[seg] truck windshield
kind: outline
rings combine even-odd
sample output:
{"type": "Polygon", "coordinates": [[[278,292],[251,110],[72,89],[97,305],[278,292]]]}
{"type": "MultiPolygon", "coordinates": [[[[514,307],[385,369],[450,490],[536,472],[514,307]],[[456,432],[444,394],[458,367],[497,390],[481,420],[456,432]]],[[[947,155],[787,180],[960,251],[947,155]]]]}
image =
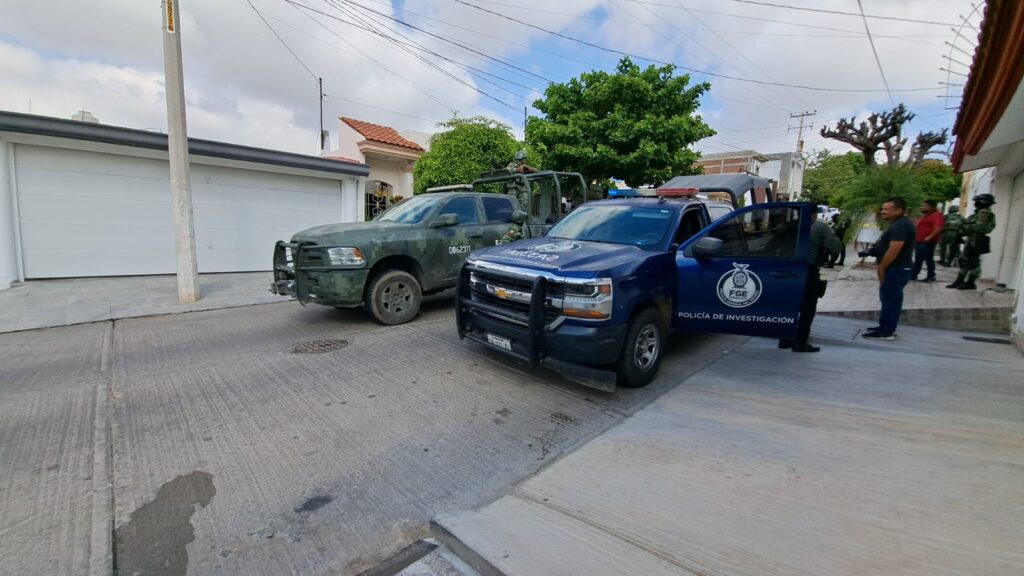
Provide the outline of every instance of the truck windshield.
{"type": "Polygon", "coordinates": [[[375,221],[387,221],[412,224],[417,223],[437,204],[439,197],[435,195],[426,195],[424,196],[416,196],[403,201],[374,218],[375,221]]]}
{"type": "Polygon", "coordinates": [[[632,205],[616,205],[612,206],[584,205],[572,212],[550,230],[546,236],[578,240],[634,245],[646,250],[657,250],[664,242],[670,230],[674,212],[670,209],[654,207],[643,208],[632,205]]]}

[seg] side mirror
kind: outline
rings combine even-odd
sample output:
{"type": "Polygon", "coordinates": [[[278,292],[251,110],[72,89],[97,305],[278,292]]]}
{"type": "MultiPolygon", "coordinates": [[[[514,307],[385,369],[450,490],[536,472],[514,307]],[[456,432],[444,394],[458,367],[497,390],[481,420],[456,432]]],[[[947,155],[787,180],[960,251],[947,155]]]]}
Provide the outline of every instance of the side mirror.
{"type": "Polygon", "coordinates": [[[692,247],[692,252],[695,258],[713,258],[718,257],[724,252],[724,242],[720,239],[706,236],[699,239],[692,247]]]}
{"type": "Polygon", "coordinates": [[[439,228],[455,226],[459,224],[459,219],[457,214],[448,213],[450,214],[441,214],[439,217],[430,222],[429,227],[432,228],[439,228]]]}

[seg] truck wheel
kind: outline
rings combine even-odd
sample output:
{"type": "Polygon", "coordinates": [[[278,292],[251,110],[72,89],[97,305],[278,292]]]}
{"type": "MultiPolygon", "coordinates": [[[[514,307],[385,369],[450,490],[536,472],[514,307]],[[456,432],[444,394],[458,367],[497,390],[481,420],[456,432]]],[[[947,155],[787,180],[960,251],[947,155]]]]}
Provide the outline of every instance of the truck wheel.
{"type": "Polygon", "coordinates": [[[661,361],[665,330],[659,314],[653,309],[646,309],[634,318],[629,327],[620,359],[617,367],[618,383],[625,387],[636,388],[644,386],[651,382],[656,374],[661,361]]]}
{"type": "Polygon", "coordinates": [[[422,297],[421,288],[415,277],[402,270],[391,270],[379,273],[372,279],[367,292],[366,306],[371,315],[379,322],[385,325],[393,325],[405,323],[413,319],[419,311],[422,297]]]}

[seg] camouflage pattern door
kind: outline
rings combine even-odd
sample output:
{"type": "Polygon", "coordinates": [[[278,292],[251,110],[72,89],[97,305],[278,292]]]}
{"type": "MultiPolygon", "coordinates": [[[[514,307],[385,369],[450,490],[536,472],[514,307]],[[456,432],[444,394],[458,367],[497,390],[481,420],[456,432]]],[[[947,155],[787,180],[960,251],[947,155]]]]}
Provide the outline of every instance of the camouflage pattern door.
{"type": "MultiPolygon", "coordinates": [[[[451,199],[443,206],[437,210],[436,215],[456,214],[459,222],[457,226],[435,229],[442,240],[443,259],[438,271],[438,277],[446,281],[455,279],[464,260],[472,250],[483,247],[487,245],[476,197],[470,196],[459,196],[451,199]]],[[[495,243],[491,239],[490,246],[495,243]]]]}

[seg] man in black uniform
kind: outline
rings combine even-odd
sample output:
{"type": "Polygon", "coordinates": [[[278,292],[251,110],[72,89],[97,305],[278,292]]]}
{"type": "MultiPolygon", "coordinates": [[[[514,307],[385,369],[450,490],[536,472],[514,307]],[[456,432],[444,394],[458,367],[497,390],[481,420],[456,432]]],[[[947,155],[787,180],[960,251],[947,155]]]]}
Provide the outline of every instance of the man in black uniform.
{"type": "Polygon", "coordinates": [[[791,348],[793,352],[818,352],[820,348],[809,343],[809,336],[812,322],[816,313],[817,300],[824,295],[826,283],[820,277],[820,267],[837,255],[844,248],[842,242],[826,223],[816,220],[811,224],[808,258],[808,272],[801,303],[796,340],[780,339],[779,348],[791,348]]]}
{"type": "Polygon", "coordinates": [[[879,325],[863,334],[863,338],[874,340],[893,340],[902,310],[903,291],[911,276],[916,233],[915,225],[906,215],[907,204],[903,198],[894,197],[884,203],[881,210],[881,217],[890,223],[878,241],[871,249],[869,255],[879,258],[877,272],[880,283],[879,291],[881,306],[879,325]]]}

